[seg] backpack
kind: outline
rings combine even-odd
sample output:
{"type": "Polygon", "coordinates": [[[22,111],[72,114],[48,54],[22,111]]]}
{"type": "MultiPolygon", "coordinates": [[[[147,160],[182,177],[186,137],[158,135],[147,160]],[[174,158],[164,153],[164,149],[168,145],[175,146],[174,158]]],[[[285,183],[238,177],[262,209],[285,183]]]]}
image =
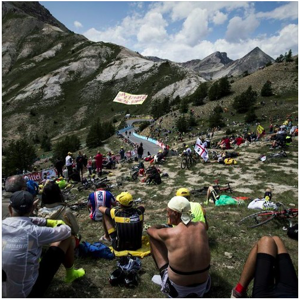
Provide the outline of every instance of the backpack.
{"type": "Polygon", "coordinates": [[[225,158],[224,161],[225,164],[228,165],[237,164],[237,161],[231,158],[225,158]]]}
{"type": "Polygon", "coordinates": [[[96,242],[92,244],[89,243],[84,241],[84,242],[80,243],[78,248],[79,252],[79,256],[82,257],[90,256],[94,258],[103,258],[111,260],[115,258],[114,254],[111,251],[107,246],[99,242],[96,242]]]}

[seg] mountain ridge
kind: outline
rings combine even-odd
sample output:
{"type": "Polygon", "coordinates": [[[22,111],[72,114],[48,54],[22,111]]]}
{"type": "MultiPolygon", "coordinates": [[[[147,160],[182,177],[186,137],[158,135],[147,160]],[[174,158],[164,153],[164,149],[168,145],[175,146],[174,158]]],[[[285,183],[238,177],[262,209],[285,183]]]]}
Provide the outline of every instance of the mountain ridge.
{"type": "Polygon", "coordinates": [[[248,72],[254,71],[266,63],[265,56],[261,56],[261,50],[257,48],[239,60],[232,61],[225,52],[216,52],[201,60],[194,60],[184,63],[178,63],[158,58],[145,57],[137,52],[116,44],[90,41],[83,36],[70,31],[52,16],[50,12],[37,3],[25,2],[2,2],[3,14],[2,54],[3,122],[3,135],[4,141],[12,136],[17,138],[38,131],[46,130],[54,135],[64,133],[91,125],[94,119],[100,116],[105,120],[112,120],[116,114],[123,114],[128,107],[112,102],[119,90],[135,94],[148,94],[148,98],[143,105],[130,107],[131,113],[147,112],[153,100],[167,97],[171,100],[177,97],[184,98],[194,93],[200,84],[216,77],[221,74],[242,74],[244,69],[243,64],[247,64],[248,72]],[[251,59],[263,59],[263,62],[256,62],[255,66],[251,68],[251,59]]]}

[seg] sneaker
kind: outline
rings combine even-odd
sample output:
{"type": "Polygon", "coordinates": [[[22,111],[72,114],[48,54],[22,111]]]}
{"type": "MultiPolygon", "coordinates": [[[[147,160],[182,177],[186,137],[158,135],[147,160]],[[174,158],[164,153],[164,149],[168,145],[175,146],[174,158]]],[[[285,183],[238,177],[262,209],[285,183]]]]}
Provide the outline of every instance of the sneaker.
{"type": "Polygon", "coordinates": [[[158,285],[161,285],[162,282],[161,277],[160,275],[154,275],[151,280],[152,280],[152,282],[158,285]]]}
{"type": "Polygon", "coordinates": [[[231,297],[229,298],[245,298],[245,295],[238,292],[234,289],[232,289],[231,293],[231,297]]]}
{"type": "Polygon", "coordinates": [[[137,286],[138,284],[138,275],[136,271],[132,271],[126,275],[125,280],[125,287],[128,288],[133,288],[137,286]]]}
{"type": "Polygon", "coordinates": [[[119,269],[117,269],[110,274],[109,281],[112,286],[116,286],[124,283],[125,275],[122,270],[118,268],[119,269]]]}
{"type": "Polygon", "coordinates": [[[117,264],[117,266],[125,272],[129,272],[133,270],[137,272],[141,269],[141,263],[140,259],[136,257],[133,257],[129,258],[127,257],[122,260],[120,259],[117,264]]]}
{"type": "Polygon", "coordinates": [[[85,270],[82,268],[81,268],[77,270],[73,270],[71,274],[65,277],[65,281],[66,283],[70,283],[79,278],[83,277],[85,274],[85,270]]]}

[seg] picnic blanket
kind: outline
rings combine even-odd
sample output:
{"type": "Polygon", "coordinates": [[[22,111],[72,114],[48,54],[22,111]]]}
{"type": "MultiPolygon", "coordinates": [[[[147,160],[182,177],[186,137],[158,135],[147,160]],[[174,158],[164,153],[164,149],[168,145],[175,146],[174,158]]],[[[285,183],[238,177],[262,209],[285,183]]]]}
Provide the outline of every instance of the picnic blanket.
{"type": "Polygon", "coordinates": [[[146,256],[151,254],[151,252],[149,240],[148,236],[142,236],[142,247],[136,250],[129,250],[117,251],[115,250],[111,247],[109,247],[112,253],[114,253],[114,255],[118,257],[122,256],[126,256],[130,254],[130,255],[140,257],[142,258],[146,256]]]}

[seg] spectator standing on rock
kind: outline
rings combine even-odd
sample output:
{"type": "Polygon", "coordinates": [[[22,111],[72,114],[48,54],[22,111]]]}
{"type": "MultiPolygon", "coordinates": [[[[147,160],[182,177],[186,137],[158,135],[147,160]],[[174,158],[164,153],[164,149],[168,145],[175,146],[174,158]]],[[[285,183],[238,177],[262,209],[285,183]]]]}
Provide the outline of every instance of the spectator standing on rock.
{"type": "Polygon", "coordinates": [[[73,166],[73,162],[72,153],[70,152],[68,152],[68,154],[65,159],[65,164],[67,168],[68,172],[68,178],[70,177],[73,171],[72,166],[73,166]]]}
{"type": "Polygon", "coordinates": [[[140,145],[137,150],[138,158],[141,159],[142,159],[143,153],[144,152],[143,145],[141,142],[140,145]]]}
{"type": "Polygon", "coordinates": [[[93,163],[92,157],[90,157],[87,162],[87,166],[89,173],[89,175],[92,175],[92,161],[93,163]]]}
{"type": "Polygon", "coordinates": [[[125,155],[125,151],[123,147],[122,146],[119,152],[120,156],[120,159],[124,159],[125,155]]]}
{"type": "Polygon", "coordinates": [[[83,178],[83,162],[84,158],[81,151],[80,152],[79,150],[78,155],[76,159],[76,164],[77,164],[76,168],[79,174],[79,177],[80,175],[82,180],[83,178]]]}
{"type": "Polygon", "coordinates": [[[57,171],[57,177],[64,177],[63,174],[63,169],[64,163],[62,159],[61,158],[57,158],[57,159],[55,163],[55,167],[57,171]]]}
{"type": "Polygon", "coordinates": [[[95,155],[96,165],[96,169],[98,176],[101,176],[102,174],[103,157],[103,155],[99,152],[101,151],[98,151],[96,157],[95,155]]]}

